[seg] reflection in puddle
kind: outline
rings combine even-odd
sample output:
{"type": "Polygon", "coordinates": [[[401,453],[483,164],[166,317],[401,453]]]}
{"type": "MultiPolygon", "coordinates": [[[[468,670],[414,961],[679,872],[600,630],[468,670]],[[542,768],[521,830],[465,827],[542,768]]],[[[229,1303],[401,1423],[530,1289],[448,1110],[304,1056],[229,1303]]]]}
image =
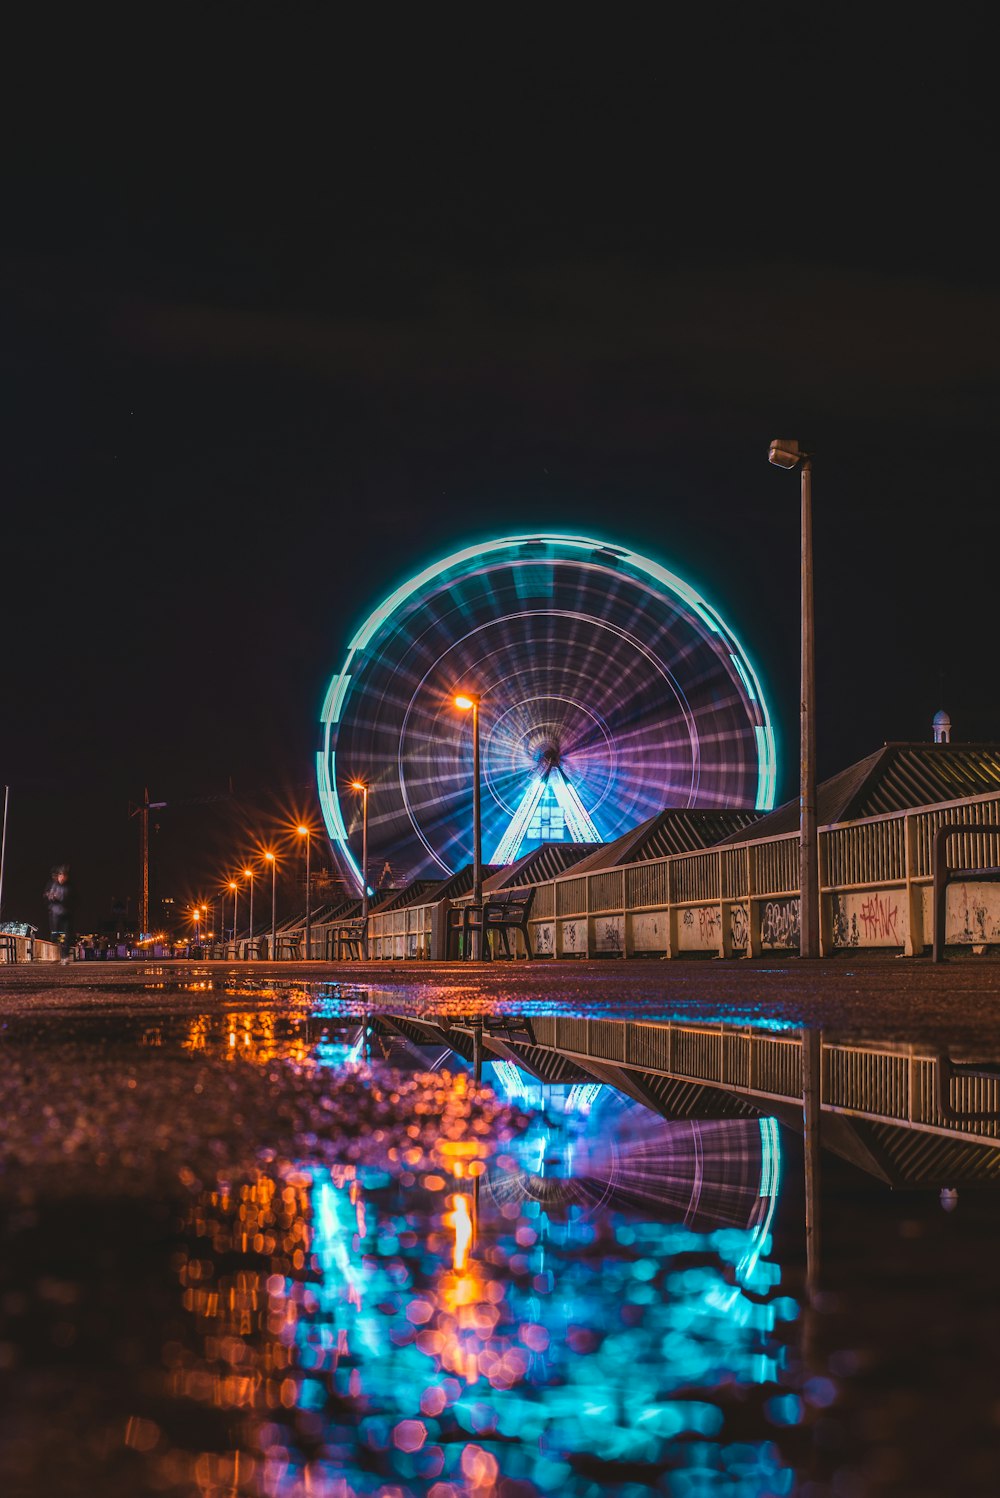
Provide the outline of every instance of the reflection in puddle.
{"type": "MultiPolygon", "coordinates": [[[[200,1195],[186,1215],[177,1267],[186,1315],[184,1334],[166,1348],[171,1395],[235,1414],[233,1447],[221,1453],[166,1450],[154,1460],[158,1485],[193,1483],[200,1491],[293,1494],[489,1493],[651,1491],[672,1472],[671,1492],[790,1493],[793,1476],[770,1439],[740,1440],[726,1431],[728,1411],[775,1400],[782,1324],[798,1314],[767,1255],[779,1166],[776,1128],[768,1121],[669,1125],[609,1092],[529,1085],[518,1101],[537,1106],[527,1130],[497,1150],[489,1136],[443,1138],[430,1170],[418,1149],[390,1148],[381,1162],[320,1169],[302,1164],[200,1195]]],[[[466,1080],[438,1076],[439,1098],[466,1080]]],[[[337,1063],[351,1065],[357,1041],[345,1042],[337,1063]]]]}
{"type": "MultiPolygon", "coordinates": [[[[777,1130],[765,1119],[670,1123],[605,1087],[537,1083],[514,1067],[485,1068],[497,1094],[478,1088],[460,1054],[380,1036],[365,1021],[339,1026],[302,1010],[280,1016],[235,1008],[144,1027],[136,1035],[150,1071],[138,1074],[135,1046],[72,1102],[75,1167],[88,1195],[60,1206],[62,1227],[31,1209],[6,1227],[22,1256],[0,1299],[10,1309],[42,1256],[65,1254],[73,1269],[43,1279],[66,1290],[24,1317],[12,1342],[0,1336],[0,1368],[22,1444],[0,1438],[0,1473],[8,1493],[92,1493],[97,1463],[102,1494],[417,1496],[697,1492],[757,1495],[791,1492],[794,1474],[778,1443],[787,1397],[777,1384],[796,1307],[768,1253],[779,1172],[777,1130]],[[219,1100],[232,1099],[230,1150],[183,1164],[167,1189],[163,1157],[195,1160],[192,1144],[202,1117],[218,1132],[219,1100]],[[155,1158],[157,1191],[188,1192],[167,1236],[140,1182],[155,1158]],[[152,1132],[147,1115],[159,1085],[173,1126],[152,1132]],[[130,1222],[107,1210],[115,1189],[128,1191],[130,1222]],[[129,1139],[126,1166],[115,1164],[115,1141],[129,1139]],[[162,1247],[133,1262],[143,1236],[162,1247]],[[58,1398],[42,1398],[34,1364],[58,1398]],[[118,1323],[144,1328],[141,1344],[118,1323]],[[233,1141],[250,1134],[242,1162],[233,1141]],[[62,1358],[91,1369],[83,1379],[62,1358]]],[[[39,1108],[44,1081],[28,1070],[9,1084],[22,1120],[39,1108]]],[[[58,1152],[40,1151],[31,1186],[59,1179],[58,1152]]],[[[17,1147],[23,1162],[34,1138],[28,1123],[17,1147]]]]}

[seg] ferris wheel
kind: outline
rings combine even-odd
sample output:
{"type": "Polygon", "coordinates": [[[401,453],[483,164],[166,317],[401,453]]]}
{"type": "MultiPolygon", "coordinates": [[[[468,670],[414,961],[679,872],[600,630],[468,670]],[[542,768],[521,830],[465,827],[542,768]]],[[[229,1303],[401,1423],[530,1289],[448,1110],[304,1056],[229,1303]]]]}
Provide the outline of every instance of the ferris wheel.
{"type": "Polygon", "coordinates": [[[349,784],[359,777],[369,784],[369,874],[387,859],[399,875],[444,877],[472,860],[473,747],[468,716],[454,707],[457,691],[477,694],[482,748],[482,842],[486,863],[505,864],[547,841],[608,842],[665,807],[771,809],[775,793],[775,739],[758,677],[732,630],[693,587],[662,565],[627,549],[576,535],[511,535],[464,548],[417,573],[381,603],[358,630],[324,700],[317,765],[319,796],[328,833],[345,877],[360,890],[358,799],[349,784]]]}

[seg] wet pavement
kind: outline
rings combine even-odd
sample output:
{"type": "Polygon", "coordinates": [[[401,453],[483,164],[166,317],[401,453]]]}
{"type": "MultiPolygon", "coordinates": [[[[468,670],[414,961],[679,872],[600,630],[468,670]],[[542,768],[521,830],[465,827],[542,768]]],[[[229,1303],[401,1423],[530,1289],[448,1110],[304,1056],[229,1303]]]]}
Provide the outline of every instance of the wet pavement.
{"type": "Polygon", "coordinates": [[[766,1025],[803,1025],[915,1040],[936,1038],[1000,1041],[1000,960],[962,956],[935,967],[928,958],[848,957],[812,962],[785,957],[748,961],[576,960],[484,964],[404,962],[280,964],[81,962],[63,969],[37,963],[0,971],[0,1003],[7,1012],[92,1011],[95,995],[128,990],[121,1002],[132,1008],[156,1008],[165,989],[175,990],[170,1003],[197,1007],[197,989],[185,1000],[177,984],[249,984],[264,991],[273,983],[368,991],[400,1012],[458,1014],[503,1012],[560,1013],[766,1025]]]}
{"type": "Polygon", "coordinates": [[[825,1155],[823,1288],[811,1304],[804,1290],[802,1147],[798,1132],[767,1117],[671,1117],[594,1080],[539,1081],[511,1061],[487,1060],[478,1083],[466,1053],[446,1043],[448,1016],[582,1014],[775,1027],[807,1022],[1000,1054],[995,966],[886,963],[810,964],[564,964],[489,971],[357,965],[340,974],[175,964],[3,972],[0,987],[0,1489],[4,1495],[337,1495],[527,1498],[527,1494],[857,1498],[867,1495],[994,1494],[1000,1486],[1000,1302],[995,1291],[1000,1195],[988,1184],[941,1199],[938,1188],[893,1192],[862,1171],[825,1155]],[[388,1017],[418,1014],[445,1022],[421,1043],[393,1028],[388,1017]]]}

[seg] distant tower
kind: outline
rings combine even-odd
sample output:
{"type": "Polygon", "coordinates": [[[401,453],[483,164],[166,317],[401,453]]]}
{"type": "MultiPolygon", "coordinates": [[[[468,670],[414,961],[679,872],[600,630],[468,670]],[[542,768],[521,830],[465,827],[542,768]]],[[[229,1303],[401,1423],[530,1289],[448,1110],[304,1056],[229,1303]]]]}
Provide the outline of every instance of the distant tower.
{"type": "Polygon", "coordinates": [[[933,727],[934,743],[939,744],[949,744],[951,740],[951,718],[943,709],[934,714],[933,727]]]}

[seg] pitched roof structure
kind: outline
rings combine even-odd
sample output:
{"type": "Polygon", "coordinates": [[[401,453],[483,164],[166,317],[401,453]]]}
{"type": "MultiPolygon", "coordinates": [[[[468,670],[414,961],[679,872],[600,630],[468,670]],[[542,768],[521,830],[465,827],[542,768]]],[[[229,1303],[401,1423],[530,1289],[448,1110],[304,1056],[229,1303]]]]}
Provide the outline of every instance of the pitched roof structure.
{"type": "Polygon", "coordinates": [[[601,844],[564,842],[549,842],[537,847],[513,863],[501,868],[484,881],[484,890],[492,892],[512,887],[540,884],[555,878],[605,846],[601,844]]]}
{"type": "MultiPolygon", "coordinates": [[[[890,743],[817,786],[817,822],[823,826],[1000,791],[1000,744],[937,744],[925,743],[890,743]]],[[[758,820],[749,831],[737,831],[721,840],[727,845],[794,832],[799,828],[799,801],[797,796],[758,820]]]]}
{"type": "Polygon", "coordinates": [[[590,873],[618,866],[662,857],[670,854],[699,851],[745,829],[753,828],[755,832],[760,819],[757,813],[746,810],[707,810],[691,808],[667,808],[643,822],[611,843],[599,847],[575,865],[575,872],[590,873]]]}

